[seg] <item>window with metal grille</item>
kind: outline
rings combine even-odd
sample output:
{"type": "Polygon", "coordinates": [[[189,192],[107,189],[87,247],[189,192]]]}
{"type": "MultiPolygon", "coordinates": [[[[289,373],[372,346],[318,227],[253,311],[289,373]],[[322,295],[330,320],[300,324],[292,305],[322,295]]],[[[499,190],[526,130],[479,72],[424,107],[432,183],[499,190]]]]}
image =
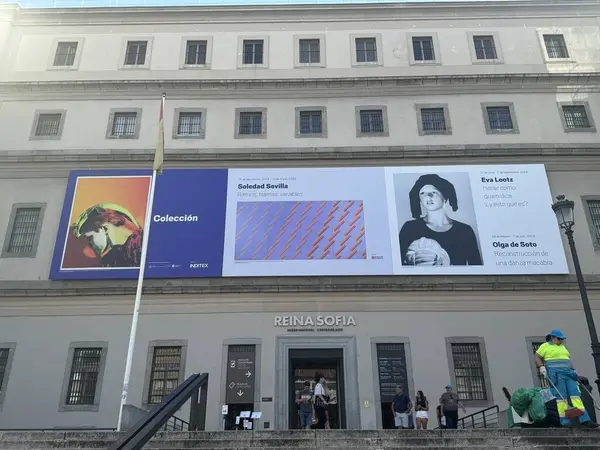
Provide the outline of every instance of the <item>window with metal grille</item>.
{"type": "Polygon", "coordinates": [[[78,42],[58,42],[57,48],[53,64],[55,66],[74,66],[75,58],[78,46],[78,42]]]}
{"type": "Polygon", "coordinates": [[[435,132],[446,131],[446,125],[444,112],[444,108],[422,108],[421,110],[422,128],[424,132],[435,132]]]}
{"type": "Polygon", "coordinates": [[[356,52],[356,60],[358,63],[373,62],[377,62],[377,51],[376,38],[355,38],[356,52]]]}
{"type": "Polygon", "coordinates": [[[154,347],[150,378],[148,397],[148,404],[158,404],[172,391],[179,385],[182,359],[182,346],[165,346],[163,347],[154,347]]]}
{"type": "Polygon", "coordinates": [[[299,39],[299,62],[303,64],[320,63],[320,39],[299,39]]]}
{"type": "Polygon", "coordinates": [[[567,58],[569,57],[569,55],[565,40],[563,35],[559,34],[554,34],[552,35],[545,35],[543,36],[548,58],[554,59],[567,58]]]}
{"type": "Polygon", "coordinates": [[[10,349],[6,348],[0,348],[0,390],[1,392],[7,367],[8,364],[8,360],[10,349]]]}
{"type": "Polygon", "coordinates": [[[262,134],[262,112],[257,111],[255,112],[239,112],[239,135],[258,135],[262,134]]]}
{"type": "Polygon", "coordinates": [[[202,113],[198,112],[180,112],[179,115],[178,127],[177,131],[178,135],[183,136],[198,136],[202,134],[202,113]]]}
{"type": "Polygon", "coordinates": [[[112,130],[111,135],[116,137],[121,136],[135,136],[136,132],[137,113],[133,112],[125,112],[123,113],[115,113],[113,119],[112,130]]]}
{"type": "Polygon", "coordinates": [[[206,65],[207,49],[207,40],[201,40],[199,41],[187,41],[186,50],[186,65],[206,65]]]}
{"type": "Polygon", "coordinates": [[[452,343],[451,346],[454,365],[454,372],[456,384],[456,392],[461,400],[487,400],[487,395],[483,364],[481,356],[479,343],[452,343]]]}
{"type": "Polygon", "coordinates": [[[66,405],[93,405],[95,401],[96,389],[99,373],[102,354],[102,348],[75,348],[74,350],[67,394],[65,402],[66,405]]]}
{"type": "Polygon", "coordinates": [[[413,48],[413,52],[415,61],[434,61],[435,59],[433,40],[431,37],[412,37],[413,48]]]}
{"type": "Polygon", "coordinates": [[[30,253],[34,251],[35,240],[37,229],[39,225],[39,220],[41,212],[41,208],[18,208],[16,211],[7,249],[7,253],[30,253]]]}
{"type": "Polygon", "coordinates": [[[382,110],[360,110],[360,128],[362,133],[383,133],[384,131],[383,115],[382,110]]]}
{"type": "Polygon", "coordinates": [[[322,111],[301,111],[299,115],[300,123],[299,129],[301,134],[322,134],[322,111]]]}
{"type": "Polygon", "coordinates": [[[42,113],[38,115],[38,117],[35,132],[35,136],[58,136],[60,131],[60,124],[62,117],[62,113],[42,113]]]}
{"type": "Polygon", "coordinates": [[[144,65],[146,61],[147,41],[131,41],[127,43],[125,59],[124,65],[144,65]]]}
{"type": "Polygon", "coordinates": [[[581,105],[566,105],[562,107],[566,125],[567,129],[579,129],[590,128],[590,123],[587,114],[585,106],[581,105]]]}
{"type": "MultiPolygon", "coordinates": [[[[539,386],[544,388],[549,386],[548,380],[538,372],[537,375],[538,376],[539,386]]],[[[539,348],[544,342],[532,342],[532,350],[534,354],[535,356],[535,354],[539,348]]]]}
{"type": "Polygon", "coordinates": [[[496,107],[487,107],[487,112],[489,124],[490,129],[495,130],[513,130],[513,122],[511,116],[510,108],[507,106],[498,106],[496,107]]]}
{"type": "Polygon", "coordinates": [[[586,204],[591,222],[591,225],[595,234],[595,243],[600,246],[600,200],[587,200],[586,204]]]}
{"type": "Polygon", "coordinates": [[[492,60],[497,59],[497,53],[493,36],[475,36],[473,37],[476,56],[477,60],[492,60]]]}
{"type": "Polygon", "coordinates": [[[254,65],[258,65],[263,64],[264,50],[264,40],[243,40],[243,64],[254,65]]]}

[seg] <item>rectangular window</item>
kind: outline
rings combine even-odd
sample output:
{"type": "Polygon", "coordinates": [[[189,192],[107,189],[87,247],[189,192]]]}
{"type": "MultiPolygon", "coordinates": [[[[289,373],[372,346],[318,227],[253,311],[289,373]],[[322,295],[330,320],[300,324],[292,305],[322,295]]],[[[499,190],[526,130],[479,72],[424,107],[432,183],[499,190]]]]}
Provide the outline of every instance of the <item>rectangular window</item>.
{"type": "Polygon", "coordinates": [[[128,66],[144,65],[146,61],[146,54],[148,45],[148,41],[129,41],[127,45],[124,64],[128,66]]]}
{"type": "Polygon", "coordinates": [[[180,373],[182,361],[182,346],[160,346],[153,349],[152,361],[148,394],[147,399],[147,404],[156,404],[161,403],[166,396],[178,386],[180,378],[180,373]]]}
{"type": "Polygon", "coordinates": [[[566,105],[562,107],[565,120],[566,128],[569,129],[583,129],[590,128],[590,122],[587,115],[586,109],[584,105],[566,105]]]}
{"type": "Polygon", "coordinates": [[[590,224],[593,234],[594,242],[596,245],[600,245],[600,200],[586,200],[587,211],[589,216],[590,224]]]}
{"type": "Polygon", "coordinates": [[[243,64],[248,65],[263,65],[264,48],[264,40],[243,40],[243,64]]]}
{"type": "Polygon", "coordinates": [[[321,62],[320,53],[320,43],[319,39],[299,39],[299,62],[302,64],[315,64],[321,62]]]}
{"type": "Polygon", "coordinates": [[[490,130],[513,130],[513,122],[511,116],[510,108],[507,106],[498,106],[494,107],[487,107],[487,113],[490,130]]]}
{"type": "Polygon", "coordinates": [[[359,63],[373,62],[377,62],[377,49],[376,38],[355,38],[356,52],[356,61],[359,63]]]}
{"type": "Polygon", "coordinates": [[[322,134],[322,111],[300,111],[299,115],[300,123],[299,130],[300,134],[322,134]]]}
{"type": "Polygon", "coordinates": [[[111,136],[117,137],[124,136],[136,136],[136,131],[137,113],[133,112],[123,112],[121,113],[115,113],[113,118],[113,122],[111,132],[111,136]]]}
{"type": "Polygon", "coordinates": [[[35,130],[35,136],[39,137],[60,136],[60,126],[62,117],[62,113],[39,113],[35,130]]]}
{"type": "Polygon", "coordinates": [[[102,348],[75,348],[74,350],[68,388],[65,403],[67,405],[94,405],[97,385],[100,370],[100,366],[102,355],[102,348]]]}
{"type": "Polygon", "coordinates": [[[262,112],[257,111],[255,112],[240,112],[239,115],[239,131],[238,129],[240,135],[262,135],[262,112]]]}
{"type": "Polygon", "coordinates": [[[0,348],[0,392],[2,389],[3,384],[4,386],[4,381],[5,375],[7,371],[8,365],[8,361],[10,350],[9,348],[0,348]]]}
{"type": "Polygon", "coordinates": [[[41,211],[41,208],[18,208],[16,211],[7,249],[7,253],[16,254],[29,254],[35,251],[35,244],[41,211]]]}
{"type": "MultiPolygon", "coordinates": [[[[539,386],[543,388],[549,387],[549,384],[546,378],[538,373],[537,376],[538,376],[539,386]]],[[[544,342],[532,342],[532,350],[534,354],[535,356],[535,354],[539,348],[544,342]]]]}
{"type": "Polygon", "coordinates": [[[444,108],[422,108],[421,113],[422,127],[424,132],[439,132],[447,130],[444,111],[444,108]]]}
{"type": "Polygon", "coordinates": [[[361,133],[383,133],[384,131],[383,113],[382,110],[360,110],[360,127],[361,133]]]}
{"type": "Polygon", "coordinates": [[[547,54],[549,59],[562,59],[570,57],[568,51],[563,34],[544,34],[543,37],[546,49],[547,54]]]}
{"type": "Polygon", "coordinates": [[[456,391],[460,399],[465,401],[480,400],[487,400],[487,395],[483,364],[479,344],[475,343],[452,343],[451,348],[454,365],[454,372],[456,383],[456,391]]]}
{"type": "Polygon", "coordinates": [[[75,58],[78,46],[78,42],[58,42],[54,60],[53,65],[59,67],[73,66],[75,62],[75,58]]]}
{"type": "Polygon", "coordinates": [[[475,36],[473,37],[476,56],[477,60],[494,60],[498,58],[498,57],[493,36],[489,35],[487,36],[475,36]]]}
{"type": "Polygon", "coordinates": [[[186,65],[205,65],[207,56],[207,40],[201,40],[199,41],[187,41],[186,50],[186,55],[185,57],[186,65]]]}
{"type": "Polygon", "coordinates": [[[203,134],[202,129],[202,112],[180,112],[179,115],[179,120],[178,124],[177,133],[180,136],[200,136],[203,134]]]}
{"type": "Polygon", "coordinates": [[[412,39],[414,59],[416,61],[435,61],[435,57],[433,41],[432,37],[413,37],[412,39]]]}

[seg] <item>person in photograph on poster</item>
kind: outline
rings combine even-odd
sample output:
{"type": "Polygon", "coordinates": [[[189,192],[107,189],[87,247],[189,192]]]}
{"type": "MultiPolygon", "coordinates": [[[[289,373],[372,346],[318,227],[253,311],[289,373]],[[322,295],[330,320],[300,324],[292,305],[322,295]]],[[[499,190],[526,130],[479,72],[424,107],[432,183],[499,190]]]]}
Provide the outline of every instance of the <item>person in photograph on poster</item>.
{"type": "Polygon", "coordinates": [[[399,173],[394,175],[394,182],[399,224],[404,222],[399,233],[399,240],[402,265],[431,266],[450,266],[483,265],[477,236],[474,230],[476,223],[468,173],[452,173],[444,174],[445,178],[435,174],[405,174],[399,173]],[[411,220],[407,220],[408,210],[410,210],[411,220]],[[461,201],[461,208],[459,212],[459,197],[461,201]],[[458,194],[455,185],[459,187],[458,194]],[[407,188],[412,185],[409,192],[407,188]]]}

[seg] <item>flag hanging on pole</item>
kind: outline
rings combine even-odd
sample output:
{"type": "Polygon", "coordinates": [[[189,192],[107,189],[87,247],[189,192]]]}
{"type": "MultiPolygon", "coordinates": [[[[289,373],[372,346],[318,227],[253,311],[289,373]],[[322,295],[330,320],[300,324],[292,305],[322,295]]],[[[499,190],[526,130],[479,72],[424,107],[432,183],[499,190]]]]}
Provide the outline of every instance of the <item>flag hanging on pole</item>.
{"type": "Polygon", "coordinates": [[[163,117],[164,113],[164,107],[166,95],[164,93],[161,100],[160,112],[159,116],[158,137],[153,166],[153,170],[160,174],[162,173],[162,168],[164,160],[164,121],[163,117]]]}

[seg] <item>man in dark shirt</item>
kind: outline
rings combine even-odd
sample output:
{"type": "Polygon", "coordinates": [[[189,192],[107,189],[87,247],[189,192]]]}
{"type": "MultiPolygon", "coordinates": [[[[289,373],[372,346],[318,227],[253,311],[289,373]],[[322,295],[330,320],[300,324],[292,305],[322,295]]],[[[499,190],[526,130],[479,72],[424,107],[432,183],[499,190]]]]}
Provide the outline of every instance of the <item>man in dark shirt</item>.
{"type": "Polygon", "coordinates": [[[393,415],[395,419],[395,426],[399,429],[408,429],[410,425],[409,424],[409,415],[412,409],[412,403],[408,396],[404,395],[402,389],[399,385],[396,389],[396,394],[393,399],[391,407],[393,415]]]}

